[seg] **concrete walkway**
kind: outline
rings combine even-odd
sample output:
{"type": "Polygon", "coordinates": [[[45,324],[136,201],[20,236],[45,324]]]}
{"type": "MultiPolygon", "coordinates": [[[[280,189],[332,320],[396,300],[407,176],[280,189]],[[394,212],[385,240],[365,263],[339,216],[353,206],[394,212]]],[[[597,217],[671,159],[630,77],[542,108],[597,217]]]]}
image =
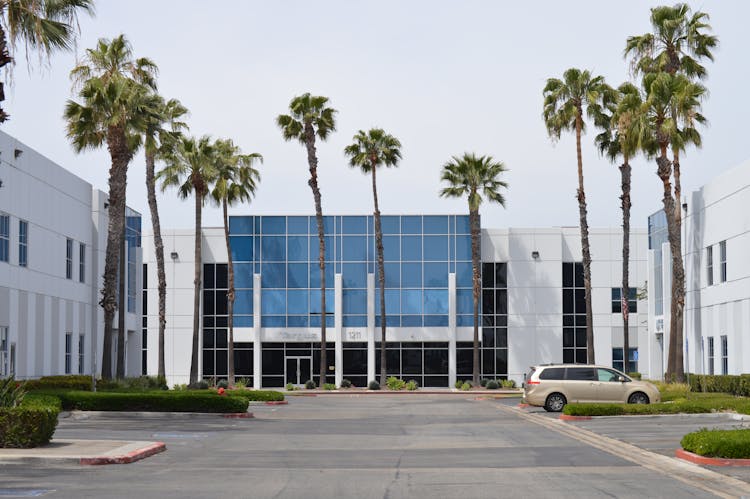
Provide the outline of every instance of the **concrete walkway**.
{"type": "Polygon", "coordinates": [[[137,461],[166,450],[165,444],[161,442],[139,441],[64,439],[54,439],[47,445],[30,449],[14,449],[0,448],[0,463],[11,464],[51,465],[70,464],[94,465],[113,464],[124,464],[137,461]]]}

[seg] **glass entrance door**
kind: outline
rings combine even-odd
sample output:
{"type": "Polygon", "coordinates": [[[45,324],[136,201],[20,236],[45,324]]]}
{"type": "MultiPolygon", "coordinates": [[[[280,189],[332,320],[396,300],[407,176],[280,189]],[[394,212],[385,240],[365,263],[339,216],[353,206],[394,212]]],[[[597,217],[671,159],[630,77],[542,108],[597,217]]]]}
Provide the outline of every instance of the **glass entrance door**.
{"type": "Polygon", "coordinates": [[[311,372],[312,361],[312,357],[286,357],[286,383],[289,383],[300,386],[302,385],[312,378],[312,370],[311,372]]]}

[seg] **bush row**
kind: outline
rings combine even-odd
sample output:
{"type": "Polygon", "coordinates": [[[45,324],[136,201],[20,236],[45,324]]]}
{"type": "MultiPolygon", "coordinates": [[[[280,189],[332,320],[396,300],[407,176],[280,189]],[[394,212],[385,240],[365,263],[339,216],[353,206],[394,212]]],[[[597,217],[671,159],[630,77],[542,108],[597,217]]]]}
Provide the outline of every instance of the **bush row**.
{"type": "Polygon", "coordinates": [[[750,429],[718,430],[709,430],[704,428],[700,430],[686,435],[681,439],[681,446],[685,450],[702,456],[737,459],[750,459],[750,429]]]}
{"type": "Polygon", "coordinates": [[[18,407],[0,407],[0,448],[29,448],[47,444],[52,437],[57,425],[60,408],[60,400],[54,397],[34,395],[27,395],[18,407]]]}
{"type": "Polygon", "coordinates": [[[698,375],[690,374],[688,378],[690,390],[694,392],[711,392],[726,393],[738,396],[750,397],[750,375],[746,374],[740,375],[698,375]]]}
{"type": "Polygon", "coordinates": [[[582,403],[567,404],[563,410],[564,414],[575,416],[602,416],[644,414],[706,413],[718,411],[734,411],[744,414],[750,414],[750,400],[731,397],[716,397],[704,399],[682,400],[669,403],[643,404],[582,403]]]}
{"type": "MultiPolygon", "coordinates": [[[[259,390],[237,389],[225,390],[225,395],[233,397],[240,397],[250,401],[283,401],[285,397],[283,393],[271,390],[259,390]]],[[[212,393],[216,393],[215,391],[211,391],[212,393]]]]}
{"type": "MultiPolygon", "coordinates": [[[[32,380],[26,381],[24,386],[26,390],[31,391],[53,389],[61,389],[81,391],[91,391],[92,385],[92,379],[90,375],[58,375],[54,376],[47,376],[32,380]]],[[[164,390],[168,389],[166,382],[163,378],[151,376],[141,376],[116,380],[97,380],[96,383],[97,390],[121,391],[142,391],[159,389],[164,390]]]]}
{"type": "Polygon", "coordinates": [[[52,389],[58,389],[77,390],[90,391],[92,387],[92,378],[88,375],[62,375],[58,376],[45,376],[38,379],[25,381],[24,388],[29,391],[52,389]]]}
{"type": "Polygon", "coordinates": [[[248,398],[240,396],[220,396],[215,393],[207,392],[169,392],[163,391],[141,392],[102,392],[68,391],[61,390],[57,391],[43,392],[47,395],[51,395],[59,399],[64,410],[120,411],[167,412],[188,412],[225,413],[246,412],[249,404],[248,398]]]}

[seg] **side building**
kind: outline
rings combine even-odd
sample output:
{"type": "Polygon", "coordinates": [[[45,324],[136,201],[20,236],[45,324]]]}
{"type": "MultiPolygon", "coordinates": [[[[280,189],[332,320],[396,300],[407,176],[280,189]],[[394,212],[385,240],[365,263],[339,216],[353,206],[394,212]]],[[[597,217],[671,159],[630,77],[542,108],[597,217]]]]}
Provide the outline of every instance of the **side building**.
{"type": "MultiPolygon", "coordinates": [[[[99,373],[102,353],[103,312],[99,304],[108,221],[108,196],[6,133],[0,133],[0,376],[14,375],[22,379],[47,375],[99,373]]],[[[127,375],[139,375],[141,371],[140,320],[140,272],[142,257],[140,245],[141,216],[129,208],[127,217],[126,327],[127,375]]]]}
{"type": "MultiPolygon", "coordinates": [[[[230,216],[230,240],[235,273],[234,338],[236,376],[256,387],[279,387],[289,383],[300,385],[313,378],[317,383],[321,348],[326,348],[331,381],[349,380],[361,387],[380,375],[380,308],[372,216],[325,216],[326,254],[326,345],[322,347],[318,245],[315,216],[230,216]]],[[[480,307],[481,376],[488,378],[510,378],[520,382],[529,365],[550,362],[586,362],[585,304],[578,228],[482,230],[482,291],[480,307]]],[[[383,217],[388,375],[415,380],[424,387],[450,387],[459,379],[472,378],[473,314],[471,251],[468,215],[405,215],[383,217]]],[[[189,377],[192,324],[194,234],[191,230],[164,232],[167,287],[166,369],[170,383],[186,383],[189,377]]],[[[620,298],[622,233],[619,229],[591,230],[595,351],[597,363],[623,368],[623,327],[620,298]]],[[[203,257],[200,372],[204,378],[224,378],[227,374],[227,257],[223,229],[203,229],[203,257]]],[[[646,230],[633,230],[631,242],[630,341],[631,372],[651,363],[639,361],[639,347],[647,338],[645,302],[637,301],[635,287],[646,285],[646,230]]],[[[144,343],[149,345],[144,357],[148,374],[157,372],[158,301],[152,236],[145,236],[144,343]]]]}

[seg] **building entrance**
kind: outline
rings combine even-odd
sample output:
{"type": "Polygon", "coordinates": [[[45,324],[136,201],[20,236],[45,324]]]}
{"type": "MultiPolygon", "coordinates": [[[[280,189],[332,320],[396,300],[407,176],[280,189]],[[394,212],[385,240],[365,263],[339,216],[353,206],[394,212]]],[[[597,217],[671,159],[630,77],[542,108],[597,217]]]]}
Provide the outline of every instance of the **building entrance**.
{"type": "Polygon", "coordinates": [[[311,368],[312,364],[312,357],[286,357],[286,382],[298,386],[304,385],[307,381],[312,379],[312,372],[311,368]]]}

